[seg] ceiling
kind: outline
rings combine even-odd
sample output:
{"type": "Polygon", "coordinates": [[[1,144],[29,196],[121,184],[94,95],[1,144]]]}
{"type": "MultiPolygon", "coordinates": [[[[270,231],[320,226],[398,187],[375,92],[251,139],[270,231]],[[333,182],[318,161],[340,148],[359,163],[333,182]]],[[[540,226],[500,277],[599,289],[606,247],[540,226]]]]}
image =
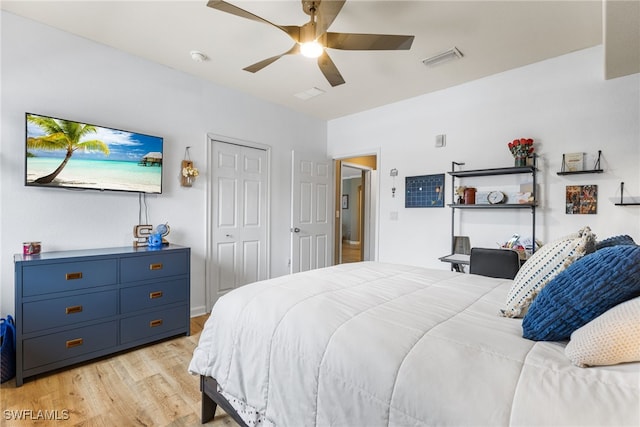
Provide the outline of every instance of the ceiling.
{"type": "MultiPolygon", "coordinates": [[[[540,0],[472,1],[378,1],[348,0],[329,30],[335,32],[397,34],[415,35],[413,46],[409,51],[343,51],[328,49],[329,54],[347,83],[331,88],[313,60],[297,55],[286,56],[254,74],[241,70],[246,66],[291,49],[292,42],[286,34],[274,27],[209,8],[206,0],[154,1],[13,1],[2,0],[2,9],[184,72],[318,118],[329,120],[424,94],[603,43],[603,9],[601,1],[544,1],[540,0]],[[455,46],[465,55],[461,59],[433,67],[424,66],[422,60],[455,46]],[[306,100],[294,96],[314,87],[324,91],[322,95],[306,100]],[[193,50],[201,51],[209,58],[203,62],[194,62],[189,53],[193,50]]],[[[229,0],[235,5],[279,25],[301,25],[309,21],[299,0],[261,1],[229,0]]]]}

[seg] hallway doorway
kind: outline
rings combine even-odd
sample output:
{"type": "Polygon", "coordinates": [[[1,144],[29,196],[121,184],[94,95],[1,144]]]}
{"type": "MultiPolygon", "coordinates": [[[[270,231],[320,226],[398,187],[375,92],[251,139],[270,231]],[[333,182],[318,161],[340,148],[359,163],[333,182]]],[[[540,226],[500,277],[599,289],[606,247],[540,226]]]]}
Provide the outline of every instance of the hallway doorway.
{"type": "Polygon", "coordinates": [[[375,235],[374,235],[376,192],[372,189],[376,187],[377,177],[376,173],[377,165],[377,155],[362,156],[335,160],[336,180],[336,201],[334,256],[334,263],[337,264],[370,260],[374,260],[375,235]]]}
{"type": "Polygon", "coordinates": [[[363,260],[362,245],[362,235],[364,218],[363,211],[363,170],[357,167],[353,167],[348,165],[343,162],[341,173],[342,186],[341,199],[341,221],[340,228],[342,237],[341,240],[341,263],[356,262],[363,260]]]}

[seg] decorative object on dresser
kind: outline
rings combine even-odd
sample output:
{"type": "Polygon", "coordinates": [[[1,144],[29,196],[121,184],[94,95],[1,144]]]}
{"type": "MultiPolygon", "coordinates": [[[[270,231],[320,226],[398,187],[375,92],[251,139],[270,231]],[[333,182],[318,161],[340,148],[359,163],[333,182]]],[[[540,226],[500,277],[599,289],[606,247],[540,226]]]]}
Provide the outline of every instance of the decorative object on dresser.
{"type": "Polygon", "coordinates": [[[32,241],[30,242],[23,242],[23,255],[33,255],[38,254],[41,252],[41,248],[42,246],[40,241],[32,241]]]}
{"type": "Polygon", "coordinates": [[[38,255],[15,255],[16,366],[16,386],[22,385],[25,378],[177,335],[189,335],[190,299],[190,248],[170,244],[157,249],[128,247],[52,252],[45,252],[38,255]]]}
{"type": "Polygon", "coordinates": [[[168,245],[169,243],[165,238],[170,232],[170,226],[166,223],[157,225],[155,231],[152,225],[142,224],[134,226],[133,234],[136,239],[133,243],[133,246],[136,247],[151,246],[150,244],[151,236],[155,234],[160,236],[160,242],[154,246],[164,245],[168,245]]]}

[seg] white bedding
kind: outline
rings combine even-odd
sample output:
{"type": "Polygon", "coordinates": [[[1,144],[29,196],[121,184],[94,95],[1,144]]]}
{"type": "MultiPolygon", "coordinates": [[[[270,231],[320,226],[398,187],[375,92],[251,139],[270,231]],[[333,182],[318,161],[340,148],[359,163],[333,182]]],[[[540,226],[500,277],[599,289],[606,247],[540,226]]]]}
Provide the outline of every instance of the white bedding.
{"type": "Polygon", "coordinates": [[[572,366],[564,353],[565,343],[535,342],[522,338],[521,320],[497,316],[509,290],[512,281],[446,271],[370,262],[341,265],[273,279],[241,287],[219,299],[203,331],[188,371],[216,378],[223,393],[249,425],[303,426],[326,425],[342,426],[507,425],[640,425],[640,363],[584,369],[572,366]]]}

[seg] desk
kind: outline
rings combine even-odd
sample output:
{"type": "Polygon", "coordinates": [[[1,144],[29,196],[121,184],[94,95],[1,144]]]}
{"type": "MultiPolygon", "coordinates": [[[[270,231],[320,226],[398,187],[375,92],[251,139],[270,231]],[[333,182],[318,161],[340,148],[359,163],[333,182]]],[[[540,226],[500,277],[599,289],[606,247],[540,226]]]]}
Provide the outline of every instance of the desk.
{"type": "Polygon", "coordinates": [[[464,271],[462,266],[466,265],[470,265],[470,255],[466,254],[457,254],[456,253],[445,256],[439,258],[440,261],[445,262],[451,263],[454,270],[460,272],[464,272],[464,271]]]}

